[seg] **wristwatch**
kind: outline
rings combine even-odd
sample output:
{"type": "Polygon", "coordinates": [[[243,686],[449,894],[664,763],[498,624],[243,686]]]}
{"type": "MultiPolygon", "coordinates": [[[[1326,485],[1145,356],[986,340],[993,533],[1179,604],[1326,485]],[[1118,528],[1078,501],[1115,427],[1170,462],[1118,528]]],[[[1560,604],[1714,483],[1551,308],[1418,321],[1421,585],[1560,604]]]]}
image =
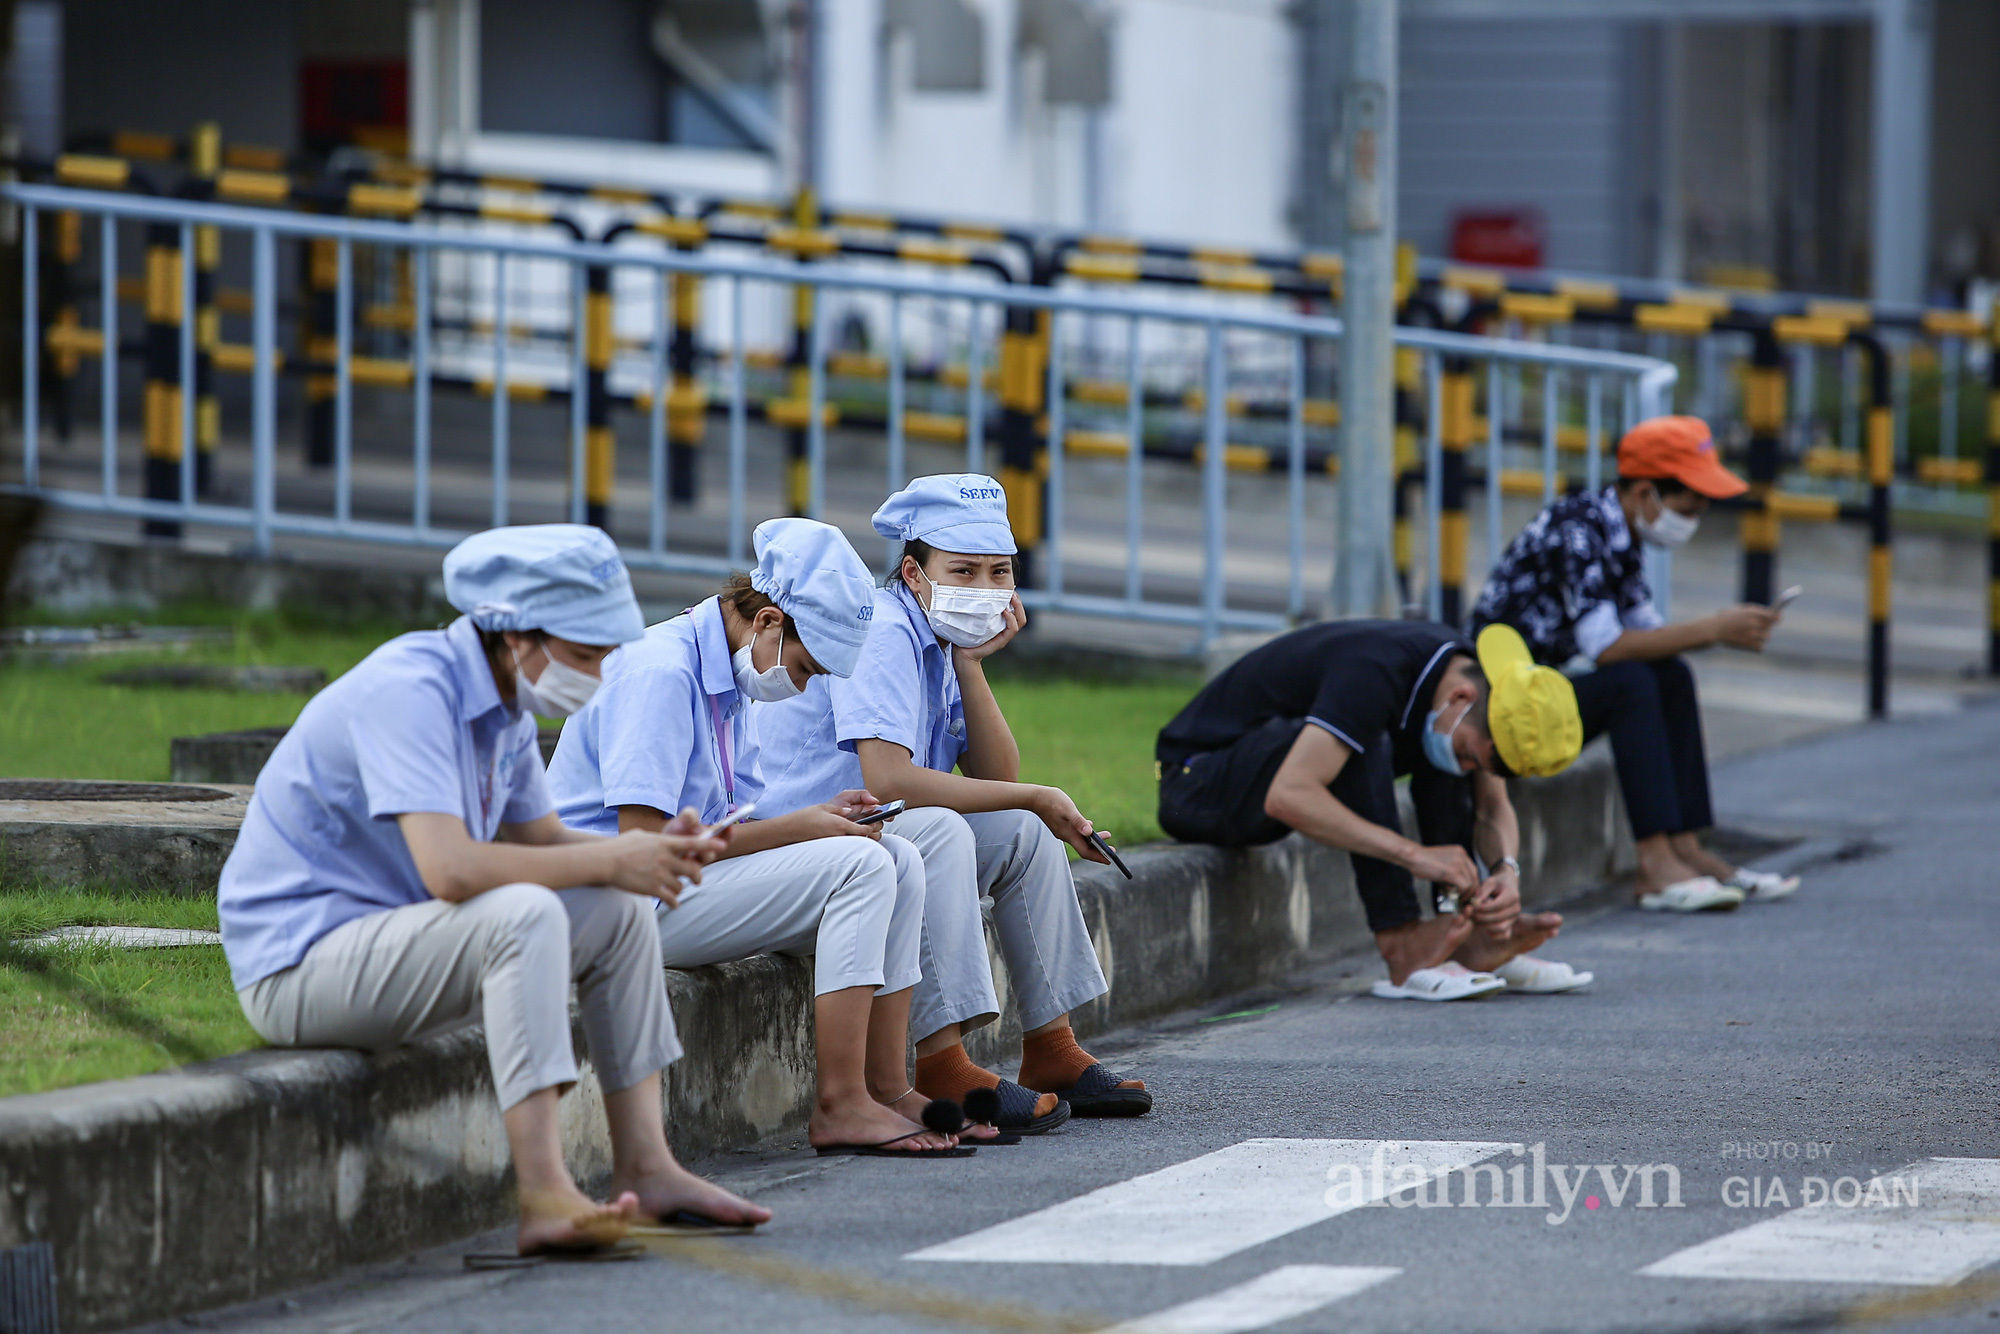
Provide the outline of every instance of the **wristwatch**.
{"type": "Polygon", "coordinates": [[[1521,873],[1521,868],[1517,859],[1511,856],[1500,858],[1495,869],[1503,867],[1512,869],[1518,877],[1521,873]]]}

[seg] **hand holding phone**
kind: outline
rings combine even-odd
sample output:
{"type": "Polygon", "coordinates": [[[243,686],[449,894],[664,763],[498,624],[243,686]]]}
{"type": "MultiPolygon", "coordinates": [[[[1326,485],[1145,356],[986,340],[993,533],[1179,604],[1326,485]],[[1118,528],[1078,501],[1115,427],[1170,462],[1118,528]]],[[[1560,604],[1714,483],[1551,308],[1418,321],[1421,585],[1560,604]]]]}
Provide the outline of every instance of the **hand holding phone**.
{"type": "Polygon", "coordinates": [[[694,837],[703,839],[711,837],[718,831],[748,818],[756,809],[756,803],[752,802],[735,809],[716,822],[700,829],[694,837]]]}
{"type": "Polygon", "coordinates": [[[892,820],[904,812],[906,808],[906,801],[899,799],[875,808],[856,817],[853,822],[862,825],[873,825],[892,820]]]}
{"type": "Polygon", "coordinates": [[[1770,605],[1770,610],[1774,613],[1782,612],[1788,605],[1802,595],[1804,590],[1802,585],[1792,585],[1781,592],[1778,596],[1770,605]]]}

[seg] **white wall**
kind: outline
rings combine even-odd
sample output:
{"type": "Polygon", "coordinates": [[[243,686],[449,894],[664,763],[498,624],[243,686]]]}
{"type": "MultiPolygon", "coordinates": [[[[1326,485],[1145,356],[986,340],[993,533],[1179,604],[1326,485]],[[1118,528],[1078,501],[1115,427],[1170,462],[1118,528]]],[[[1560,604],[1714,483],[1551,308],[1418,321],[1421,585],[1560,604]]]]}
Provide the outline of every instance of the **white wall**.
{"type": "MultiPolygon", "coordinates": [[[[1291,32],[1281,0],[1119,0],[1114,6],[1113,101],[1100,111],[1104,170],[1099,225],[1153,237],[1245,246],[1290,245],[1285,216],[1293,148],[1291,32]]],[[[911,88],[906,45],[883,45],[878,0],[850,0],[827,7],[824,153],[826,196],[832,202],[1018,223],[1080,227],[1087,225],[1086,109],[1045,106],[1039,96],[1039,56],[1016,47],[1016,0],[971,0],[985,19],[986,88],[979,93],[919,93],[911,88]]]]}

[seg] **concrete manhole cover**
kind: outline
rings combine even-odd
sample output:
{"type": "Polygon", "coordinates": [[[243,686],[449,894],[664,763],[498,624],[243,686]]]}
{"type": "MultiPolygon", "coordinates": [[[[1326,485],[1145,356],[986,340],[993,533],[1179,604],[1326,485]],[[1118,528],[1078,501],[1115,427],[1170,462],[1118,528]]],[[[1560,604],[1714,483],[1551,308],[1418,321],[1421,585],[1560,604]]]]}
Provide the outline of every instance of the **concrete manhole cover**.
{"type": "Polygon", "coordinates": [[[217,788],[153,783],[76,780],[0,779],[0,801],[78,802],[87,801],[207,802],[230,799],[234,794],[217,788]]]}

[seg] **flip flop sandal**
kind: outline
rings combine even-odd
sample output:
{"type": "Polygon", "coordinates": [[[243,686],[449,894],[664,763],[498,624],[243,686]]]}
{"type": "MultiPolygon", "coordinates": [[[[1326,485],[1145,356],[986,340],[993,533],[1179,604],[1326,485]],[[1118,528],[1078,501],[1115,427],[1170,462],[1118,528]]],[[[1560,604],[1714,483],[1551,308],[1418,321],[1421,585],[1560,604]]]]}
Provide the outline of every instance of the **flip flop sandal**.
{"type": "Polygon", "coordinates": [[[628,1230],[628,1235],[634,1237],[680,1237],[746,1235],[753,1233],[757,1225],[728,1223],[688,1210],[680,1210],[654,1224],[634,1224],[628,1230]]]}
{"type": "Polygon", "coordinates": [[[977,1140],[977,1144],[1020,1143],[1020,1136],[1044,1134],[1064,1124],[1072,1115],[1072,1105],[1059,1098],[1054,1108],[1045,1114],[1036,1117],[1034,1109],[1044,1095],[1003,1079],[996,1088],[976,1088],[968,1092],[964,1100],[965,1113],[969,1121],[989,1125],[1004,1133],[999,1140],[977,1140]]]}
{"type": "Polygon", "coordinates": [[[1491,973],[1475,972],[1454,961],[1436,966],[1414,970],[1400,986],[1385,979],[1376,981],[1370,989],[1377,998],[1396,1000],[1403,999],[1442,1002],[1468,1000],[1506,990],[1507,983],[1491,973]]]}
{"type": "Polygon", "coordinates": [[[1519,955],[1491,971],[1506,984],[1506,991],[1530,994],[1553,994],[1572,991],[1587,985],[1594,980],[1594,974],[1588,971],[1579,972],[1566,963],[1544,960],[1528,955],[1519,955]]]}
{"type": "Polygon", "coordinates": [[[1746,896],[1742,889],[1724,886],[1711,876],[1701,876],[1672,884],[1655,893],[1642,896],[1638,902],[1642,910],[1678,912],[1682,913],[1732,911],[1741,906],[1746,896]]]}
{"type": "Polygon", "coordinates": [[[978,1150],[968,1145],[945,1148],[932,1148],[896,1150],[888,1147],[914,1137],[922,1131],[873,1144],[839,1144],[816,1146],[818,1156],[848,1156],[917,1159],[965,1158],[974,1155],[978,1150]]]}
{"type": "Polygon", "coordinates": [[[1054,1093],[1067,1102],[1070,1112],[1079,1117],[1133,1117],[1147,1114],[1154,1106],[1151,1092],[1142,1087],[1121,1088],[1124,1078],[1098,1063],[1091,1066],[1068,1089],[1047,1089],[1040,1092],[1054,1093]]]}
{"type": "MultiPolygon", "coordinates": [[[[835,1144],[815,1147],[818,1156],[850,1156],[925,1159],[964,1158],[975,1155],[976,1148],[965,1145],[953,1147],[897,1150],[889,1147],[914,1137],[923,1131],[914,1131],[872,1144],[835,1144]]],[[[950,1099],[932,1099],[920,1114],[925,1129],[943,1135],[954,1135],[962,1131],[966,1123],[961,1105],[950,1099]]]]}
{"type": "Polygon", "coordinates": [[[582,1248],[552,1248],[525,1255],[510,1252],[468,1253],[463,1256],[464,1268],[476,1271],[522,1269],[548,1264],[621,1262],[642,1259],[649,1253],[642,1244],[632,1241],[620,1242],[582,1248]]]}

